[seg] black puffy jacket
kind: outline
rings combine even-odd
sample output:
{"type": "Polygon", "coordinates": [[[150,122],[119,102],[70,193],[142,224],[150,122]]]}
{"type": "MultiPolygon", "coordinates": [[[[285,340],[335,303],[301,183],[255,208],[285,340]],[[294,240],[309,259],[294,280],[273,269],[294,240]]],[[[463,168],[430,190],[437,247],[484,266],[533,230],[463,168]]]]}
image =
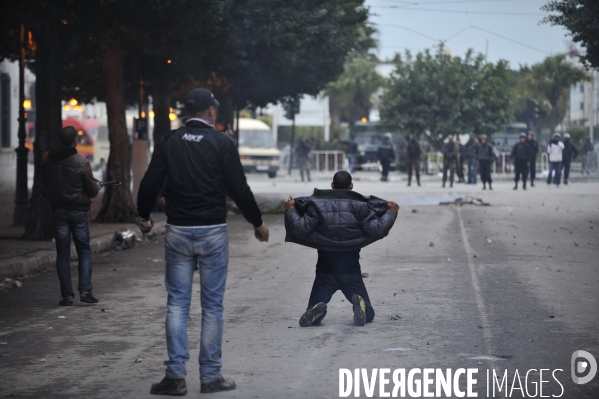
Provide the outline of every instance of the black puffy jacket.
{"type": "Polygon", "coordinates": [[[372,196],[364,196],[350,190],[321,190],[315,189],[313,195],[308,197],[300,197],[295,199],[295,208],[285,212],[286,241],[326,251],[346,251],[359,249],[387,236],[397,217],[396,213],[388,209],[388,201],[372,196]]]}

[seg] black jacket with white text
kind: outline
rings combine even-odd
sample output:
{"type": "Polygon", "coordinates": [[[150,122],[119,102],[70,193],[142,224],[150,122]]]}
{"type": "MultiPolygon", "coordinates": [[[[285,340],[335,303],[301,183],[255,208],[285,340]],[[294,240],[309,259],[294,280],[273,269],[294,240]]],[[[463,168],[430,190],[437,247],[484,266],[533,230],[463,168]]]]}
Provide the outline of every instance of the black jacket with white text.
{"type": "Polygon", "coordinates": [[[227,216],[226,198],[227,194],[234,200],[244,217],[256,228],[262,225],[261,212],[248,185],[235,144],[227,135],[198,120],[191,120],[181,127],[168,133],[155,148],[150,164],[141,182],[138,194],[137,204],[139,215],[143,218],[148,218],[159,192],[163,189],[166,205],[167,223],[180,226],[199,226],[224,224],[227,216]]]}

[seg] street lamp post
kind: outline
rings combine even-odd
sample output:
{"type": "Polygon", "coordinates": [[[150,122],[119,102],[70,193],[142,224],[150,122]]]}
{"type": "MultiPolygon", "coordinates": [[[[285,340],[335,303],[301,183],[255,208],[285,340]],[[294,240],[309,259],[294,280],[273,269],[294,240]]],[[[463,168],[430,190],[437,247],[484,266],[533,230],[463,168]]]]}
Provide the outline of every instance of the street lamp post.
{"type": "Polygon", "coordinates": [[[27,184],[28,180],[27,173],[27,160],[29,150],[25,147],[26,133],[25,129],[27,117],[24,107],[24,102],[25,98],[24,93],[25,57],[26,56],[25,39],[25,29],[23,24],[21,24],[20,39],[20,51],[21,49],[19,64],[19,109],[18,146],[15,150],[17,157],[16,184],[16,189],[15,206],[13,220],[15,226],[25,225],[28,218],[28,189],[27,184]]]}

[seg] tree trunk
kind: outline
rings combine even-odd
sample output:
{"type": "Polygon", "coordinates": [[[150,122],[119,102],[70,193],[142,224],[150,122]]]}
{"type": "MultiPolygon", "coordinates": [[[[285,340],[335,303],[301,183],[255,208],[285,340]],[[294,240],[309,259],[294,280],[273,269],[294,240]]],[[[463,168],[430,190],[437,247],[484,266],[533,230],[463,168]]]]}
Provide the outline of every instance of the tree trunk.
{"type": "Polygon", "coordinates": [[[61,68],[62,62],[60,38],[60,24],[50,22],[36,34],[37,47],[36,58],[36,120],[36,136],[34,144],[34,181],[29,208],[29,219],[25,227],[25,232],[22,238],[26,240],[52,240],[53,234],[51,215],[51,209],[48,197],[42,196],[45,192],[41,166],[43,154],[50,149],[60,146],[59,133],[62,128],[61,103],[61,68]]]}
{"type": "Polygon", "coordinates": [[[131,160],[130,141],[127,133],[126,118],[126,110],[124,90],[124,54],[117,41],[111,40],[102,47],[102,64],[106,87],[106,102],[110,148],[110,153],[106,170],[106,180],[111,181],[115,180],[123,182],[121,186],[107,186],[104,193],[102,207],[95,221],[102,222],[131,223],[135,221],[136,210],[131,193],[131,160]]]}
{"type": "Polygon", "coordinates": [[[155,85],[153,104],[153,109],[155,114],[154,119],[154,130],[153,134],[154,146],[159,145],[161,140],[164,135],[170,132],[171,128],[169,116],[170,111],[171,99],[170,85],[168,79],[160,79],[155,85]]]}

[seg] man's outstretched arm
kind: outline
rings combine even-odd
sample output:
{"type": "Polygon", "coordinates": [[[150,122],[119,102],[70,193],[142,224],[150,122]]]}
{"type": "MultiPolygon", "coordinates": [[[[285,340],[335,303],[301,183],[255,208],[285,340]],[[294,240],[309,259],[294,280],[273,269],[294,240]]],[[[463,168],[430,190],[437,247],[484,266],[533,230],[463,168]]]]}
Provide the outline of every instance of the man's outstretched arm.
{"type": "Polygon", "coordinates": [[[387,236],[397,217],[397,213],[399,209],[399,205],[394,201],[388,201],[388,209],[386,213],[379,218],[373,211],[370,211],[366,217],[361,222],[362,229],[371,237],[376,240],[381,239],[387,236]]]}
{"type": "Polygon", "coordinates": [[[285,201],[284,206],[286,210],[285,213],[285,217],[290,223],[288,224],[293,235],[299,238],[303,238],[310,234],[315,229],[318,224],[318,216],[313,207],[309,207],[303,215],[300,215],[294,207],[294,200],[290,195],[289,198],[285,201]]]}

